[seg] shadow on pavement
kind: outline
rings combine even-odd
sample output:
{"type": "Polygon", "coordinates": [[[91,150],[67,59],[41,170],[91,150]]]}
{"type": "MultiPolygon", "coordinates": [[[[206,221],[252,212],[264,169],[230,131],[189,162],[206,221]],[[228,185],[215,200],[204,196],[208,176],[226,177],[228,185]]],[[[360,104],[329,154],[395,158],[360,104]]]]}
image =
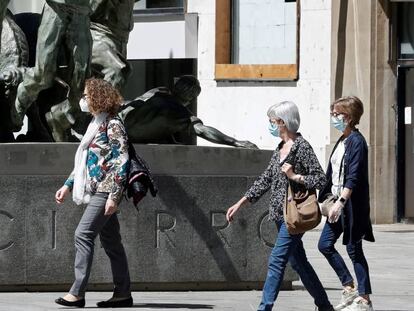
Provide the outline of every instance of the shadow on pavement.
{"type": "Polygon", "coordinates": [[[141,304],[134,304],[133,307],[136,308],[145,308],[164,309],[213,309],[214,305],[198,304],[194,304],[174,303],[143,303],[141,304]]]}
{"type": "MultiPolygon", "coordinates": [[[[128,308],[121,308],[123,309],[142,308],[157,309],[161,310],[170,309],[194,309],[192,310],[201,309],[205,310],[208,309],[214,309],[214,305],[198,304],[173,303],[140,303],[138,304],[134,304],[132,307],[128,308]]],[[[75,308],[71,307],[58,307],[59,310],[72,310],[75,308]]],[[[101,308],[88,306],[83,308],[84,309],[99,309],[101,308]]]]}

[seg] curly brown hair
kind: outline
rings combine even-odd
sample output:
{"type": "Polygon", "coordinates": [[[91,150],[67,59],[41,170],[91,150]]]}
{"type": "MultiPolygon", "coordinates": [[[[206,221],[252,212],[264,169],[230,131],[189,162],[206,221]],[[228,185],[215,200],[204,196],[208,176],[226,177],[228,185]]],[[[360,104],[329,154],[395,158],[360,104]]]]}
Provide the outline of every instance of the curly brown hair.
{"type": "Polygon", "coordinates": [[[87,90],[87,98],[89,109],[92,114],[97,114],[102,112],[106,112],[112,116],[116,115],[121,105],[123,98],[118,90],[105,80],[94,78],[92,78],[85,81],[85,90],[87,90]]]}

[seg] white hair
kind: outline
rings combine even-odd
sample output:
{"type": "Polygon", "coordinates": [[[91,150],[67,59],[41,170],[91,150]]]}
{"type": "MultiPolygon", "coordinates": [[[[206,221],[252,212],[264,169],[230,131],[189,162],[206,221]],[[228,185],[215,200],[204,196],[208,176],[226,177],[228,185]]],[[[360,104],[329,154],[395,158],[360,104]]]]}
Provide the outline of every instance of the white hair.
{"type": "Polygon", "coordinates": [[[298,131],[300,124],[300,117],[298,108],[296,104],[290,101],[283,101],[273,105],[268,109],[267,114],[268,118],[277,118],[283,120],[288,130],[289,131],[295,133],[298,131]]]}

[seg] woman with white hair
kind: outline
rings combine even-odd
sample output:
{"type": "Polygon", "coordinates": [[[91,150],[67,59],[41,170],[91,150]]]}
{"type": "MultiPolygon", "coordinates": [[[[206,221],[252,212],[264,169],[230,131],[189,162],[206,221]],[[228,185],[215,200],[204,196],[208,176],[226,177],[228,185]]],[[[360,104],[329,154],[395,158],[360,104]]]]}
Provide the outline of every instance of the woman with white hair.
{"type": "Polygon", "coordinates": [[[259,311],[271,310],[279,292],[283,279],[285,269],[288,262],[299,275],[304,285],[314,299],[317,310],[329,311],[334,310],[320,281],[313,268],[307,259],[302,240],[303,233],[293,235],[288,233],[284,220],[283,211],[289,182],[294,192],[320,188],[326,183],[326,177],[310,144],[297,132],[300,124],[300,118],[297,106],[293,102],[285,101],[271,106],[267,113],[269,120],[269,133],[282,139],[274,152],[267,168],[257,179],[251,187],[239,201],[228,209],[226,217],[230,223],[239,209],[249,203],[254,203],[265,193],[271,189],[269,212],[269,219],[276,222],[278,230],[277,240],[269,258],[268,271],[261,302],[258,308],[259,311]]]}

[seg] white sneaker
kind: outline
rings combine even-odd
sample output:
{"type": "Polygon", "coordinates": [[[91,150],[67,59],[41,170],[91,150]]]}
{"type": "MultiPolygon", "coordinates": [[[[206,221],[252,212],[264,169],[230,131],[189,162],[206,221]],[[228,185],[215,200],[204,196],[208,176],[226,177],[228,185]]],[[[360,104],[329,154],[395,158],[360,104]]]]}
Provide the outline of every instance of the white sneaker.
{"type": "Polygon", "coordinates": [[[374,311],[373,307],[372,302],[368,302],[368,303],[363,299],[360,297],[356,299],[343,311],[374,311]]]}
{"type": "Polygon", "coordinates": [[[359,295],[358,291],[356,289],[346,290],[345,288],[342,292],[340,303],[333,309],[338,310],[342,310],[353,303],[353,302],[359,295]]]}

